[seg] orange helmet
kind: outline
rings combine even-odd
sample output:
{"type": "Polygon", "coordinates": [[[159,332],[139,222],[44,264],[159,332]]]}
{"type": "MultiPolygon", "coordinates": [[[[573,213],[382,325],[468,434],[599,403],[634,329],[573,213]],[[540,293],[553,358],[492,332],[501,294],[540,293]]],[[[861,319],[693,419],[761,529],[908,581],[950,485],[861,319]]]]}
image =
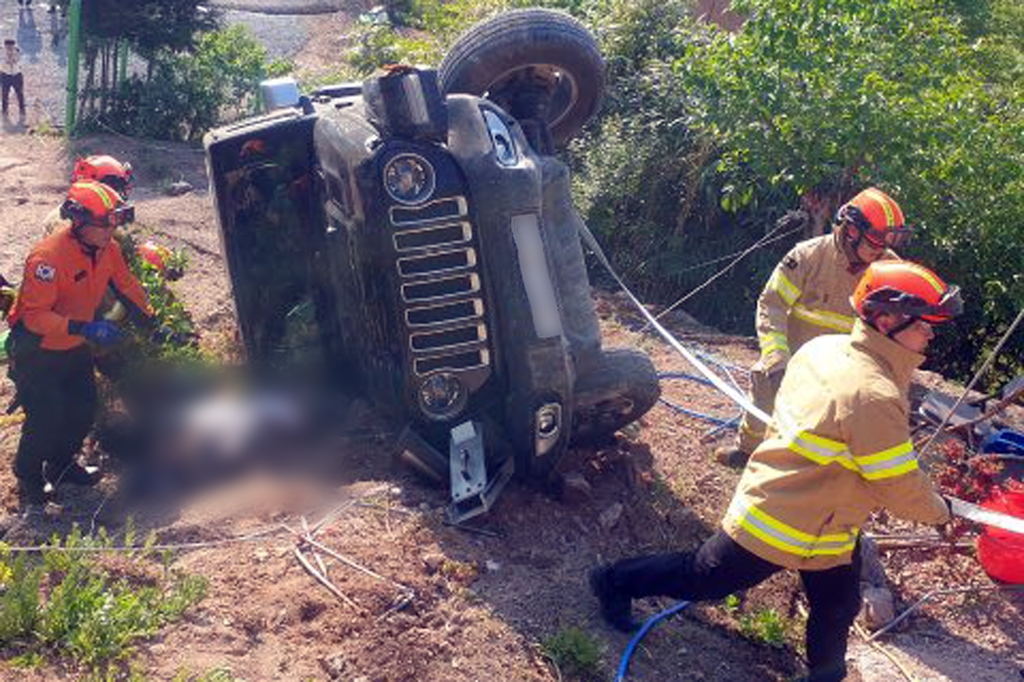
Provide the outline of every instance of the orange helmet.
{"type": "Polygon", "coordinates": [[[958,287],[948,285],[930,270],[915,263],[894,260],[873,262],[868,268],[855,289],[851,302],[861,318],[868,322],[873,321],[878,315],[887,313],[922,319],[933,324],[948,321],[962,312],[963,304],[958,287]]]}
{"type": "Polygon", "coordinates": [[[136,248],[137,253],[144,262],[148,263],[158,270],[161,274],[165,273],[168,262],[172,254],[168,248],[151,241],[147,241],[136,248]]]}
{"type": "Polygon", "coordinates": [[[126,199],[131,188],[133,176],[131,165],[127,163],[123,163],[108,155],[93,155],[76,161],[72,174],[72,184],[81,180],[95,180],[103,183],[113,188],[126,199]]]}
{"type": "Polygon", "coordinates": [[[837,213],[836,223],[840,225],[849,225],[859,230],[855,243],[864,238],[876,246],[898,247],[904,244],[911,234],[911,228],[905,225],[904,216],[898,204],[889,196],[877,188],[872,187],[862,191],[841,207],[837,213]]]}
{"type": "Polygon", "coordinates": [[[107,185],[96,181],[80,181],[74,183],[69,190],[67,197],[60,209],[60,214],[63,219],[70,219],[75,228],[86,225],[117,226],[132,222],[134,218],[134,207],[126,202],[119,193],[107,185]]]}

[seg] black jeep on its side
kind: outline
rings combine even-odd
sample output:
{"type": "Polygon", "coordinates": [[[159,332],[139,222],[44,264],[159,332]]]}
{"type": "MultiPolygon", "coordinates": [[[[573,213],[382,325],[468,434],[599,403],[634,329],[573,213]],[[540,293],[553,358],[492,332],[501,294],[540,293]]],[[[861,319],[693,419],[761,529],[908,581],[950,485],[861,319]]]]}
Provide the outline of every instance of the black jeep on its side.
{"type": "Polygon", "coordinates": [[[465,32],[437,71],[397,66],[362,83],[323,88],[301,97],[293,81],[279,80],[263,84],[270,113],[208,133],[205,142],[219,222],[243,339],[250,364],[297,373],[304,371],[358,388],[405,430],[397,448],[402,458],[452,485],[451,517],[458,521],[486,510],[510,476],[545,477],[570,443],[607,436],[647,412],[659,395],[658,379],[649,358],[639,349],[603,349],[578,233],[580,219],[573,207],[567,168],[553,153],[597,111],[602,93],[604,63],[592,35],[568,15],[532,8],[502,14],[465,32]]]}

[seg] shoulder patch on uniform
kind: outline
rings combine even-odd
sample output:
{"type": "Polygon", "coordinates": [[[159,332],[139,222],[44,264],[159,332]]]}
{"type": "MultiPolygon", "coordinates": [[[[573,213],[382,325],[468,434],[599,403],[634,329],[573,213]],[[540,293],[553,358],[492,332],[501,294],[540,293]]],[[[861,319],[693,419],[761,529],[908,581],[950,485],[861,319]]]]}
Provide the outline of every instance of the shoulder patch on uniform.
{"type": "Polygon", "coordinates": [[[787,255],[783,260],[783,265],[789,269],[793,269],[797,267],[797,261],[795,257],[791,255],[787,255]]]}
{"type": "Polygon", "coordinates": [[[48,265],[44,263],[40,263],[35,270],[35,276],[38,280],[48,282],[53,281],[56,275],[57,271],[55,267],[48,265]]]}

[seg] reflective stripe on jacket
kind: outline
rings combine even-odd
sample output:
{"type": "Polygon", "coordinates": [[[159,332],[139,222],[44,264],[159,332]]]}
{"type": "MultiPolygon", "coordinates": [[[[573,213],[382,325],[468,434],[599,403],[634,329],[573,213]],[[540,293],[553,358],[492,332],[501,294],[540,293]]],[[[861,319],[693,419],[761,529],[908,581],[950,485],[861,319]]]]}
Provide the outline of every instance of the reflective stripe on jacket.
{"type": "Polygon", "coordinates": [[[47,350],[67,350],[81,345],[85,339],[68,333],[68,321],[91,322],[110,283],[145,315],[152,315],[145,292],[127,266],[117,242],[113,240],[93,256],[86,253],[71,233],[71,227],[66,225],[37,244],[27,258],[19,295],[8,320],[12,328],[21,323],[28,332],[40,338],[40,347],[47,350]]]}
{"type": "MultiPolygon", "coordinates": [[[[854,312],[849,301],[862,273],[860,269],[851,270],[850,263],[842,248],[839,233],[832,233],[798,243],[776,267],[759,297],[756,315],[756,327],[761,349],[761,365],[768,371],[786,362],[804,343],[820,335],[849,332],[853,326],[854,312]]],[[[898,258],[892,251],[886,251],[882,258],[898,258]]]]}
{"type": "Polygon", "coordinates": [[[776,399],[775,412],[765,440],[752,455],[723,522],[726,532],[748,550],[780,566],[804,570],[821,570],[849,562],[861,526],[875,508],[885,507],[901,518],[928,523],[942,523],[949,519],[948,508],[920,467],[910,439],[908,390],[913,371],[924,359],[857,320],[850,335],[826,335],[810,341],[791,359],[776,399]]]}

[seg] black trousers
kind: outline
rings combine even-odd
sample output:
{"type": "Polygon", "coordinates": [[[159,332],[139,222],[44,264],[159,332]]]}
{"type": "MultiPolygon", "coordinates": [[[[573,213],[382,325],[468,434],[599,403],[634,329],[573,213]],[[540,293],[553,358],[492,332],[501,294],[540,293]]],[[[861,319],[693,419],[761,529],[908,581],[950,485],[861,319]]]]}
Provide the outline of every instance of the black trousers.
{"type": "Polygon", "coordinates": [[[93,423],[97,406],[97,395],[91,349],[83,345],[68,351],[33,350],[14,355],[10,373],[25,414],[20,440],[14,463],[14,472],[19,481],[29,486],[41,486],[46,462],[46,479],[56,484],[65,470],[73,461],[93,423]]]}
{"type": "MultiPolygon", "coordinates": [[[[695,552],[644,556],[620,561],[612,565],[611,580],[617,592],[633,597],[664,596],[690,601],[719,600],[757,585],[783,568],[763,559],[743,548],[720,529],[695,552]]],[[[860,608],[860,580],[861,564],[859,542],[854,551],[852,564],[819,571],[799,571],[809,603],[809,616],[806,629],[806,646],[811,678],[815,682],[839,682],[846,674],[845,658],[849,631],[860,608]]]]}
{"type": "Polygon", "coordinates": [[[0,74],[0,102],[3,114],[8,114],[9,91],[13,89],[18,100],[19,110],[22,115],[26,114],[26,109],[24,95],[24,82],[22,73],[12,74],[0,74]]]}

